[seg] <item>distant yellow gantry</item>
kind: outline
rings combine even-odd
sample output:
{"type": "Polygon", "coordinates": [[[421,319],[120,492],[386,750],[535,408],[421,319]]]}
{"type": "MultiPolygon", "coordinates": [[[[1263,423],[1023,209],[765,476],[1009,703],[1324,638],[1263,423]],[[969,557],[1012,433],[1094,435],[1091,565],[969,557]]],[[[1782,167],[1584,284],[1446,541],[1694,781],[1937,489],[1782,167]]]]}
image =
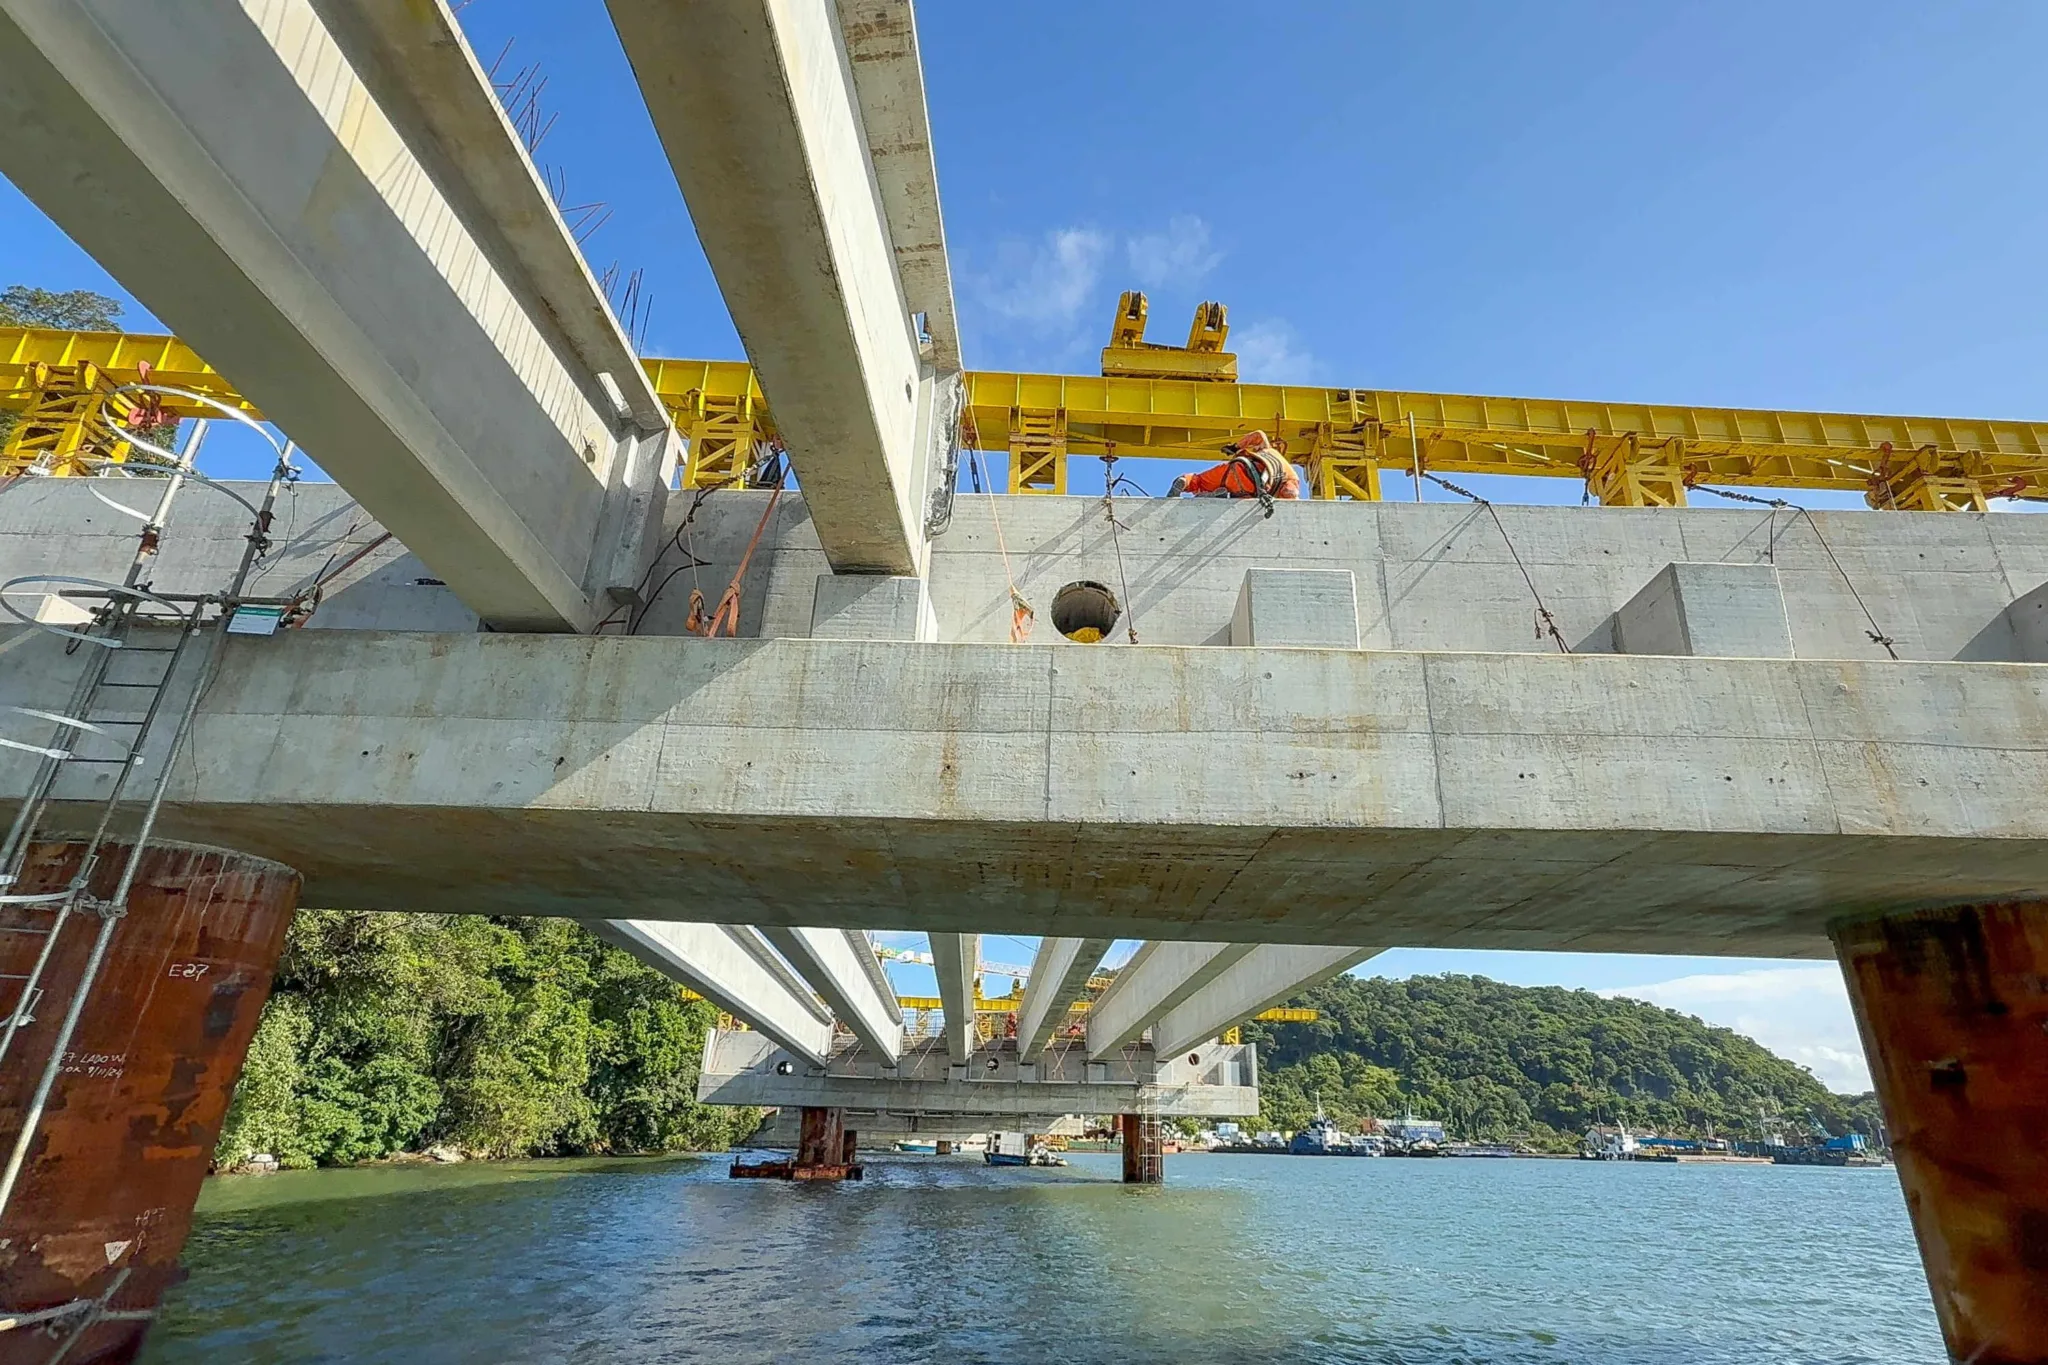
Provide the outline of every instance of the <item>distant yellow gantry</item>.
{"type": "MultiPolygon", "coordinates": [[[[1135,292],[1122,295],[1099,377],[977,371],[965,374],[964,445],[1008,454],[1008,492],[1021,495],[1066,493],[1071,460],[1098,457],[1188,460],[1220,458],[1221,446],[1257,429],[1283,442],[1316,499],[1378,500],[1381,471],[1557,477],[1578,480],[1602,506],[1682,506],[1697,485],[1859,491],[1875,509],[1981,512],[1998,497],[2048,501],[2048,423],[1584,402],[1238,383],[1223,305],[1206,302],[1197,310],[1186,347],[1144,342],[1147,300],[1135,292]]],[[[116,424],[134,423],[136,400],[115,390],[140,381],[191,390],[261,416],[223,377],[174,337],[0,327],[0,409],[21,414],[0,449],[0,479],[31,471],[72,476],[131,456],[116,424]]],[[[688,444],[682,485],[707,488],[741,480],[762,445],[778,438],[771,407],[745,362],[648,359],[642,363],[688,444]]],[[[164,416],[209,416],[203,406],[173,399],[163,403],[164,416]]]]}

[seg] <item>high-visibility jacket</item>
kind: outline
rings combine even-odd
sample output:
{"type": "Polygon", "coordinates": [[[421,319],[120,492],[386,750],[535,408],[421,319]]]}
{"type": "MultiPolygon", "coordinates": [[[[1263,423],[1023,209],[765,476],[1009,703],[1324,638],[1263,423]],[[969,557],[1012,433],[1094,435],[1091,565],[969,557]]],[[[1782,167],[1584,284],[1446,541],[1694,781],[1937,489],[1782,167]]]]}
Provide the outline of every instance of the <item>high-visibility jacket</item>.
{"type": "MultiPolygon", "coordinates": [[[[1233,498],[1248,498],[1257,496],[1258,490],[1242,464],[1233,459],[1186,477],[1185,490],[1200,497],[1220,493],[1233,498]]],[[[1301,496],[1299,476],[1293,465],[1283,459],[1279,462],[1283,472],[1278,486],[1273,489],[1273,497],[1281,499],[1297,499],[1301,496]]]]}

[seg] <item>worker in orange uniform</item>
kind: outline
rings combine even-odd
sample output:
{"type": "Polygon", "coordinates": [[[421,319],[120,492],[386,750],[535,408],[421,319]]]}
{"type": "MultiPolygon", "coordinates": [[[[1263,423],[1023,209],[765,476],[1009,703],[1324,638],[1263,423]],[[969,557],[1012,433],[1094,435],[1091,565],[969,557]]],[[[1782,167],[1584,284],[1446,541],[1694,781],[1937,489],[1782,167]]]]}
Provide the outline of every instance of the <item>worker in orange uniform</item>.
{"type": "Polygon", "coordinates": [[[1297,499],[1301,496],[1299,476],[1280,445],[1270,440],[1263,431],[1254,431],[1239,440],[1223,446],[1227,461],[1192,475],[1177,476],[1168,490],[1168,497],[1177,497],[1184,493],[1233,498],[1257,498],[1266,505],[1269,516],[1273,499],[1297,499]]]}

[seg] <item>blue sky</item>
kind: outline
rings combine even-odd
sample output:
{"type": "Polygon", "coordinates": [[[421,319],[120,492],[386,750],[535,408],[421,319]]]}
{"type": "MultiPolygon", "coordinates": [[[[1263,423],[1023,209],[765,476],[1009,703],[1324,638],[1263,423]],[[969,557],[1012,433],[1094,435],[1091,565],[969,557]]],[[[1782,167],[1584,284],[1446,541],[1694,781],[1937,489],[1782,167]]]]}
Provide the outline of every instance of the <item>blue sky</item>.
{"type": "MultiPolygon", "coordinates": [[[[2038,261],[2048,230],[2048,109],[2037,95],[2048,8],[2037,3],[1513,4],[1039,4],[1028,10],[926,0],[920,19],[941,187],[969,365],[1087,372],[1122,287],[1151,292],[1156,335],[1172,340],[1199,299],[1226,301],[1246,378],[1468,392],[2027,418],[2048,417],[2048,276],[2038,261]]],[[[565,176],[570,204],[603,201],[612,214],[585,247],[594,265],[644,269],[653,304],[649,352],[737,357],[742,353],[599,0],[469,0],[460,16],[487,65],[512,41],[502,74],[539,60],[556,120],[537,158],[565,176]]],[[[1633,989],[1748,1026],[1784,1051],[1807,1045],[1824,1078],[1861,1084],[1853,1036],[1830,968],[1708,960],[1402,953],[1368,970],[1477,970],[1511,980],[1633,989]]],[[[0,280],[121,291],[13,190],[0,183],[0,280]]],[[[1578,501],[1575,482],[1488,481],[1508,501],[1578,501]]],[[[215,472],[242,473],[235,451],[221,442],[215,472]]]]}

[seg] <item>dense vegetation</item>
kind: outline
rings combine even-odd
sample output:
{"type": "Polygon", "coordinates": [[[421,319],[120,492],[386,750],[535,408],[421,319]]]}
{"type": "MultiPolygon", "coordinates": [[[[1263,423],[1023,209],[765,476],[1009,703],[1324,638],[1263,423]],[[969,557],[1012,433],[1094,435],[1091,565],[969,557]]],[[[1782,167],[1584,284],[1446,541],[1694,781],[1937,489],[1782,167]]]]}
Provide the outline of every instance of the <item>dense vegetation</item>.
{"type": "Polygon", "coordinates": [[[1478,1140],[1522,1138],[1542,1147],[1568,1147],[1592,1124],[1617,1122],[1674,1135],[1755,1136],[1763,1114],[1782,1118],[1786,1134],[1804,1132],[1810,1119],[1834,1132],[1878,1130],[1874,1096],[1846,1097],[1829,1092],[1812,1074],[1739,1034],[1657,1006],[1553,987],[1517,987],[1474,976],[1448,975],[1397,980],[1340,976],[1290,1001],[1322,1012],[1315,1024],[1247,1025],[1245,1036],[1260,1045],[1263,1122],[1288,1130],[1306,1124],[1318,1103],[1342,1121],[1413,1113],[1444,1120],[1452,1134],[1478,1140]]]}
{"type": "Polygon", "coordinates": [[[354,1162],[445,1146],[476,1157],[724,1148],[755,1126],[759,1112],[700,1105],[694,1096],[703,1040],[717,1013],[708,1003],[685,1001],[675,983],[566,920],[308,911],[297,915],[216,1154],[224,1167],[267,1152],[289,1167],[354,1162]]]}

